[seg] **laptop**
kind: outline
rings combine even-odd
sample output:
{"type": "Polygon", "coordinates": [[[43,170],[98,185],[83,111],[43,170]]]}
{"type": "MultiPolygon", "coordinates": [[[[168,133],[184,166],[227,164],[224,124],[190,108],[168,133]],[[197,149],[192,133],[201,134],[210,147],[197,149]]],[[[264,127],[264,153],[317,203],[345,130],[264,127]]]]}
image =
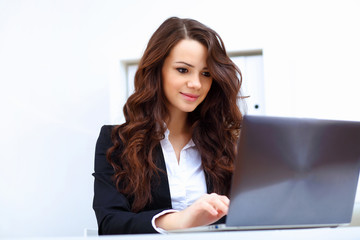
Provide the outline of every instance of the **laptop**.
{"type": "Polygon", "coordinates": [[[191,228],[173,232],[183,232],[267,229],[302,228],[317,227],[334,227],[350,223],[352,215],[360,169],[360,122],[316,119],[257,116],[245,115],[237,148],[237,155],[235,161],[235,168],[232,180],[229,209],[225,224],[191,228]]]}

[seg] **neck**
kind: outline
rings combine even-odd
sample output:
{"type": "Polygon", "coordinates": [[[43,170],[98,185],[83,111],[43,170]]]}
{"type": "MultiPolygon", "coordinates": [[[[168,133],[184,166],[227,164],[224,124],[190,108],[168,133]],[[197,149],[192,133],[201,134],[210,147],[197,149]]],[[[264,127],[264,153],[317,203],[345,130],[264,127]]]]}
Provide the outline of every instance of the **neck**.
{"type": "Polygon", "coordinates": [[[172,112],[169,117],[168,121],[166,121],[167,127],[169,130],[171,134],[171,135],[188,134],[190,133],[190,128],[188,123],[187,120],[188,113],[177,111],[176,112],[172,112]]]}

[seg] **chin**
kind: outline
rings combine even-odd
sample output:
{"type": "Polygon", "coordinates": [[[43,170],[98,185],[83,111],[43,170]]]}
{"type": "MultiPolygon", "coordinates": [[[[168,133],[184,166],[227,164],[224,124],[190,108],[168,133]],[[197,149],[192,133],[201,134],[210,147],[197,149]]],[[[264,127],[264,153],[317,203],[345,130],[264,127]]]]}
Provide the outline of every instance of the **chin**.
{"type": "Polygon", "coordinates": [[[179,104],[176,106],[178,110],[182,111],[183,112],[189,113],[194,111],[200,104],[199,105],[196,101],[195,103],[183,103],[179,104]]]}
{"type": "Polygon", "coordinates": [[[194,111],[198,105],[194,106],[190,106],[192,107],[188,106],[181,108],[181,111],[189,113],[194,111]]]}
{"type": "Polygon", "coordinates": [[[185,112],[189,112],[187,113],[193,112],[196,108],[198,106],[192,108],[188,108],[185,112]]]}

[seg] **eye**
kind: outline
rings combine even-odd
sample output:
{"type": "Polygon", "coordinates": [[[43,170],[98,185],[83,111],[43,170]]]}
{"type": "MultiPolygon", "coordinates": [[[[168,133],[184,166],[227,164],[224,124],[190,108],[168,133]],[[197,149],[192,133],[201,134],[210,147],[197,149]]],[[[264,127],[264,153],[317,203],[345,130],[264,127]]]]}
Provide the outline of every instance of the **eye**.
{"type": "Polygon", "coordinates": [[[186,73],[189,71],[185,68],[176,68],[179,73],[186,73]]]}
{"type": "Polygon", "coordinates": [[[203,72],[202,75],[206,77],[211,77],[211,76],[210,72],[203,72]]]}

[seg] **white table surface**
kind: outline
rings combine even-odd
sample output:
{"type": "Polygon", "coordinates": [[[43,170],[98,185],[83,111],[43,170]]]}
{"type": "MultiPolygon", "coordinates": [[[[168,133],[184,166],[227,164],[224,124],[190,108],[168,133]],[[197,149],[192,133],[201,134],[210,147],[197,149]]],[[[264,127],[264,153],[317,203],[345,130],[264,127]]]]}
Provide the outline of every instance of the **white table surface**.
{"type": "Polygon", "coordinates": [[[80,237],[61,237],[35,238],[41,240],[55,240],[59,239],[70,240],[91,239],[114,240],[165,240],[163,239],[172,240],[184,240],[188,239],[205,240],[272,240],[360,240],[360,227],[341,227],[337,228],[327,228],[305,229],[279,230],[267,230],[245,231],[214,232],[202,233],[192,233],[170,234],[165,235],[157,234],[122,235],[102,236],[80,237]]]}
{"type": "MultiPolygon", "coordinates": [[[[164,239],[175,240],[194,239],[199,240],[233,240],[237,239],[246,240],[317,240],[360,240],[360,227],[345,227],[341,228],[327,228],[307,229],[277,230],[237,231],[219,232],[197,233],[167,234],[169,235],[143,235],[119,236],[105,237],[107,240],[135,240],[139,239],[148,240],[164,239]]],[[[100,238],[105,238],[103,237],[97,237],[100,238]]]]}

